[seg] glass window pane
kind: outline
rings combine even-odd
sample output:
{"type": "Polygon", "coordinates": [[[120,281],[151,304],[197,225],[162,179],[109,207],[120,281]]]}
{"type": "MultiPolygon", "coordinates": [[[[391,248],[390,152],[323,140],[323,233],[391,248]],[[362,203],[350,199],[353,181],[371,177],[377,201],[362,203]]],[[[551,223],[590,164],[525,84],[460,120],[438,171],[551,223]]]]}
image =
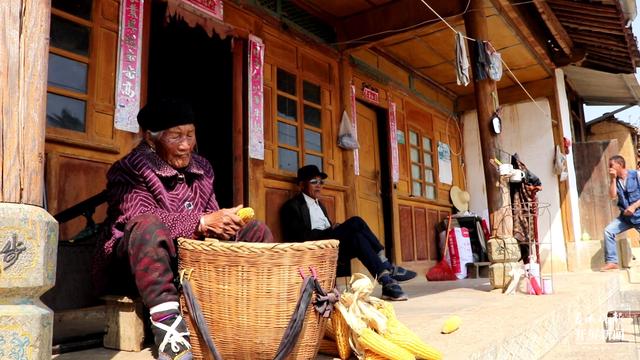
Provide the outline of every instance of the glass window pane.
{"type": "Polygon", "coordinates": [[[278,95],[278,116],[291,120],[297,120],[297,105],[296,101],[283,96],[278,95]]]}
{"type": "Polygon", "coordinates": [[[417,196],[422,196],[422,183],[418,182],[413,182],[412,185],[412,195],[417,196]]]}
{"type": "Polygon", "coordinates": [[[298,163],[298,152],[279,147],[278,149],[279,167],[280,169],[294,173],[296,173],[298,168],[299,168],[298,163]]]}
{"type": "Polygon", "coordinates": [[[51,127],[67,129],[83,132],[85,131],[85,120],[86,102],[84,101],[71,98],[51,93],[47,93],[47,125],[51,127]]]}
{"type": "Polygon", "coordinates": [[[434,178],[433,170],[429,169],[425,169],[425,181],[431,183],[435,183],[434,178]]]}
{"type": "Polygon", "coordinates": [[[427,184],[426,189],[425,197],[429,199],[435,200],[436,198],[435,186],[428,185],[427,184]]]}
{"type": "Polygon", "coordinates": [[[297,131],[297,127],[292,125],[287,124],[282,122],[278,122],[278,139],[279,143],[285,144],[298,147],[297,131]]]}
{"type": "Polygon", "coordinates": [[[412,169],[411,174],[412,172],[412,179],[422,179],[421,173],[421,169],[419,165],[412,164],[412,169]]]}
{"type": "Polygon", "coordinates": [[[319,128],[321,127],[321,113],[320,109],[306,105],[304,107],[304,120],[305,124],[319,128]]]}
{"type": "Polygon", "coordinates": [[[306,129],[304,131],[304,139],[305,149],[314,151],[322,152],[322,144],[321,133],[312,130],[306,129]]]}
{"type": "Polygon", "coordinates": [[[418,137],[417,133],[413,132],[414,131],[409,131],[410,139],[410,144],[413,145],[418,146],[418,137]]]}
{"type": "Polygon", "coordinates": [[[48,84],[54,86],[82,93],[87,93],[87,64],[73,60],[51,53],[49,54],[48,77],[48,84]]]}
{"type": "Polygon", "coordinates": [[[303,96],[305,100],[318,104],[321,104],[321,90],[320,86],[304,81],[303,84],[303,96]]]}
{"type": "Polygon", "coordinates": [[[314,155],[309,154],[305,154],[305,165],[316,165],[322,172],[322,157],[314,155]]]}
{"type": "Polygon", "coordinates": [[[91,19],[92,0],[52,0],[52,7],[63,11],[76,16],[89,20],[91,19]]]}
{"type": "Polygon", "coordinates": [[[412,162],[419,162],[419,152],[417,148],[411,148],[410,151],[410,157],[412,162]]]}
{"type": "Polygon", "coordinates": [[[428,167],[433,168],[433,163],[432,154],[430,153],[425,152],[423,153],[424,159],[424,164],[428,167]]]}
{"type": "Polygon", "coordinates": [[[81,55],[88,56],[89,52],[89,41],[90,29],[88,28],[57,16],[53,15],[51,18],[50,41],[50,46],[73,52],[81,55]]]}
{"type": "Polygon", "coordinates": [[[431,140],[428,138],[423,136],[422,141],[423,150],[427,151],[431,151],[431,140]]]}
{"type": "Polygon", "coordinates": [[[292,95],[296,95],[296,76],[285,71],[281,69],[277,69],[277,89],[284,92],[288,93],[292,95]]]}

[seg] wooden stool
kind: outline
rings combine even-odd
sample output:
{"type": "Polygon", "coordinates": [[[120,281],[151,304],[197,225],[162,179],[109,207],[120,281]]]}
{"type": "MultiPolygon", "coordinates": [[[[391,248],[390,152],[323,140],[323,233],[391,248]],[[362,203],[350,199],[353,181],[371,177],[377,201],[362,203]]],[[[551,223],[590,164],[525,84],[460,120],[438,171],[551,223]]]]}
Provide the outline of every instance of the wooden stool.
{"type": "Polygon", "coordinates": [[[106,303],[106,333],[104,337],[104,347],[118,350],[139,352],[143,349],[144,335],[143,305],[140,299],[132,299],[125,296],[117,296],[109,295],[102,298],[106,303]]]}
{"type": "Polygon", "coordinates": [[[488,273],[489,265],[492,263],[488,262],[475,262],[473,263],[467,263],[466,266],[467,266],[468,278],[486,278],[488,277],[488,273]]]}

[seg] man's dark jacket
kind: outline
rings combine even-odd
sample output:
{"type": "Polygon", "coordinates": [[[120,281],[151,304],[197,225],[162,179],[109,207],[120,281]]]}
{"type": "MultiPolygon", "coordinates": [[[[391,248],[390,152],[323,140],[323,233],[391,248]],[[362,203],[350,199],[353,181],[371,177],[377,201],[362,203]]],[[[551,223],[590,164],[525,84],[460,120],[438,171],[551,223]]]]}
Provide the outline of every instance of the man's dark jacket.
{"type": "MultiPolygon", "coordinates": [[[[311,230],[311,224],[310,213],[304,197],[303,193],[299,193],[287,201],[282,207],[280,211],[280,218],[283,240],[287,242],[297,242],[313,240],[331,239],[331,227],[324,230],[311,230]]],[[[328,220],[329,218],[325,207],[319,202],[320,207],[328,220]]]]}

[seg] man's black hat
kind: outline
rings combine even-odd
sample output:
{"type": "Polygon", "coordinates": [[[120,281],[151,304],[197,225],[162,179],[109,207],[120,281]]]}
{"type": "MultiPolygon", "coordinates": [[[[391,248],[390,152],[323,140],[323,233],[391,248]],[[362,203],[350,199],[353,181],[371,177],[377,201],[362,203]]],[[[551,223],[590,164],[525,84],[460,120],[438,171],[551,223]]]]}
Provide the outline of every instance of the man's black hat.
{"type": "Polygon", "coordinates": [[[316,177],[320,177],[321,179],[325,179],[329,176],[325,173],[320,171],[316,165],[307,165],[298,169],[297,174],[297,182],[307,181],[316,177]]]}
{"type": "Polygon", "coordinates": [[[195,124],[195,116],[191,106],[183,100],[172,98],[165,98],[147,103],[139,112],[137,116],[139,126],[144,130],[148,130],[154,132],[165,130],[177,126],[188,124],[195,124]]]}

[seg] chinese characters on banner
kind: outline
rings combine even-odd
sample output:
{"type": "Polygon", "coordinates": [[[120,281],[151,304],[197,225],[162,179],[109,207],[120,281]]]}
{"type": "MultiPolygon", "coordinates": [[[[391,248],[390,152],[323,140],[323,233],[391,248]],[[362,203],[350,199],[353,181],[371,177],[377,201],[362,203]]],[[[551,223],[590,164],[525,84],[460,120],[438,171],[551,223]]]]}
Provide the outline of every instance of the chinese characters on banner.
{"type": "Polygon", "coordinates": [[[259,37],[251,35],[249,37],[248,79],[249,83],[248,89],[249,93],[248,95],[249,101],[248,107],[249,121],[249,157],[255,159],[264,160],[264,140],[263,117],[263,71],[264,53],[265,45],[259,37]]]}
{"type": "Polygon", "coordinates": [[[391,158],[392,180],[393,183],[397,183],[399,180],[399,164],[397,134],[396,104],[397,103],[391,102],[389,104],[389,131],[391,151],[391,158]]]}
{"type": "Polygon", "coordinates": [[[120,42],[118,60],[116,89],[115,128],[118,129],[133,132],[138,132],[138,125],[136,117],[140,107],[140,96],[141,48],[143,17],[143,8],[144,0],[122,0],[119,37],[120,42]]]}
{"type": "Polygon", "coordinates": [[[182,0],[183,2],[193,6],[194,8],[198,9],[207,14],[221,21],[223,20],[223,0],[182,0]]]}
{"type": "MultiPolygon", "coordinates": [[[[351,87],[350,97],[351,101],[351,111],[352,115],[351,118],[354,134],[357,141],[357,117],[356,94],[356,90],[355,85],[352,84],[351,87]]],[[[353,150],[354,158],[354,171],[355,175],[359,175],[360,171],[359,166],[359,154],[358,149],[353,150]]]]}

